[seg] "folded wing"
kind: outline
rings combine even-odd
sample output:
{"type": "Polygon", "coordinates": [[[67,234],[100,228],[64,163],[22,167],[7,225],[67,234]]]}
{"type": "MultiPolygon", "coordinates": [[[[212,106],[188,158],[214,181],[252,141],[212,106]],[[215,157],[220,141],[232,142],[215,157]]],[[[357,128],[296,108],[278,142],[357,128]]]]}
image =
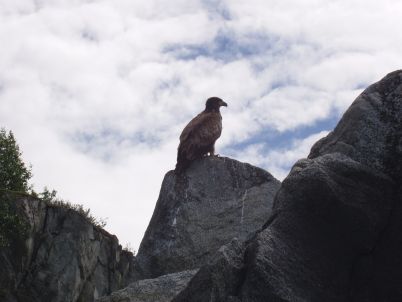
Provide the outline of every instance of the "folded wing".
{"type": "Polygon", "coordinates": [[[182,170],[186,168],[191,161],[201,157],[212,149],[216,140],[221,136],[222,129],[221,114],[214,112],[202,112],[193,119],[184,129],[180,137],[180,142],[179,146],[176,170],[182,170]]]}

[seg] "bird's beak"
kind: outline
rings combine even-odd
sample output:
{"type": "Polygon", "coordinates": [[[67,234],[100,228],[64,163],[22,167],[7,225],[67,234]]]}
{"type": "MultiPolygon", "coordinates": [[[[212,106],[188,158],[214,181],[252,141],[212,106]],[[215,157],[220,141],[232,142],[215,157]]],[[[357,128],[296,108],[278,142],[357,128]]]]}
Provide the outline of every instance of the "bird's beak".
{"type": "Polygon", "coordinates": [[[221,104],[221,106],[223,106],[227,107],[228,106],[226,102],[222,101],[221,104]]]}

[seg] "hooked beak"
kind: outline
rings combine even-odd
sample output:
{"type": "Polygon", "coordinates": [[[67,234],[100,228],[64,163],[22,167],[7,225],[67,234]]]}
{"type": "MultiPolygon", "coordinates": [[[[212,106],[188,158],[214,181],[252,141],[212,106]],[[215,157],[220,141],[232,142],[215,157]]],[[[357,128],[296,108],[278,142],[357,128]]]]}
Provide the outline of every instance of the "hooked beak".
{"type": "Polygon", "coordinates": [[[222,101],[220,105],[223,106],[227,107],[228,106],[226,102],[222,101]]]}

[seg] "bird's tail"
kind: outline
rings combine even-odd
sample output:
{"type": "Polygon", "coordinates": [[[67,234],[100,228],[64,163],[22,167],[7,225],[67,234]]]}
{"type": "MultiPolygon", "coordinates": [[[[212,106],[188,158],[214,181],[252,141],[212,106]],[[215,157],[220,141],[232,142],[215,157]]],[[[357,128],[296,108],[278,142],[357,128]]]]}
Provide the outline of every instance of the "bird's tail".
{"type": "Polygon", "coordinates": [[[176,164],[175,171],[178,174],[182,174],[189,166],[191,162],[191,161],[184,159],[180,159],[182,160],[178,160],[176,164]]]}
{"type": "Polygon", "coordinates": [[[175,168],[175,172],[178,174],[182,174],[188,167],[191,163],[191,160],[188,159],[186,155],[186,153],[181,146],[179,146],[178,151],[176,167],[175,168]]]}
{"type": "Polygon", "coordinates": [[[186,170],[189,165],[189,163],[187,162],[178,162],[176,165],[175,170],[176,174],[181,174],[186,170]]]}

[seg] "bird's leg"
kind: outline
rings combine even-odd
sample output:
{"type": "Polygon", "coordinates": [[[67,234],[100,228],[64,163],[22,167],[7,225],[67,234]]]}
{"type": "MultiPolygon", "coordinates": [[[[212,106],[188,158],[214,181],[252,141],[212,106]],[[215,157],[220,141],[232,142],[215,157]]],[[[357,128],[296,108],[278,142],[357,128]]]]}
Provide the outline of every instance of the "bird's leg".
{"type": "Polygon", "coordinates": [[[211,147],[210,152],[209,150],[209,155],[212,156],[220,157],[218,156],[221,156],[219,154],[215,154],[215,148],[214,143],[211,147]]]}
{"type": "Polygon", "coordinates": [[[211,147],[210,151],[209,152],[210,156],[214,156],[216,154],[214,153],[215,151],[214,143],[211,147]]]}

